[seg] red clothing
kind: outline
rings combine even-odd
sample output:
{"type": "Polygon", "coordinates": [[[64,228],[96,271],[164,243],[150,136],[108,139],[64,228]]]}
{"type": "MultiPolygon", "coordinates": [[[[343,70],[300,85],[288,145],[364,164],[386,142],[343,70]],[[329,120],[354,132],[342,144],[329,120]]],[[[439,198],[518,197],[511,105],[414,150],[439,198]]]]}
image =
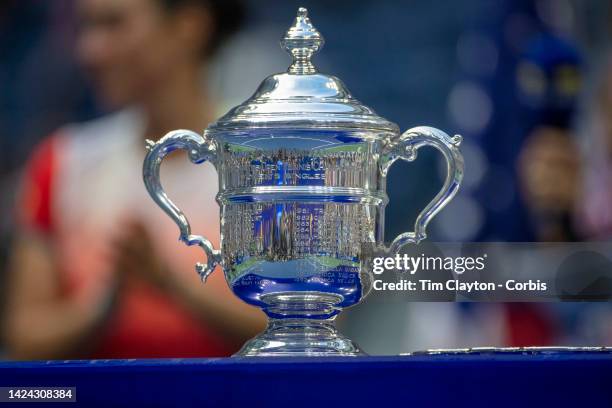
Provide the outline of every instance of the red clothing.
{"type": "MultiPolygon", "coordinates": [[[[189,274],[195,285],[201,284],[193,268],[194,263],[205,256],[197,249],[184,247],[177,242],[178,229],[148,197],[141,179],[142,163],[145,151],[140,116],[134,112],[123,112],[93,122],[64,129],[43,142],[35,152],[27,166],[18,208],[18,219],[23,229],[34,229],[48,236],[52,243],[58,263],[63,297],[71,297],[77,302],[90,302],[106,292],[113,281],[113,258],[109,249],[113,240],[120,236],[124,219],[137,220],[149,228],[157,255],[177,273],[189,274]]],[[[121,294],[100,334],[96,339],[99,346],[93,357],[106,358],[180,357],[226,356],[233,352],[217,334],[175,301],[146,282],[134,281],[121,294]]],[[[198,166],[177,160],[162,170],[162,177],[168,179],[169,195],[183,206],[192,220],[193,228],[218,241],[218,209],[214,203],[217,182],[213,167],[198,166]]]]}

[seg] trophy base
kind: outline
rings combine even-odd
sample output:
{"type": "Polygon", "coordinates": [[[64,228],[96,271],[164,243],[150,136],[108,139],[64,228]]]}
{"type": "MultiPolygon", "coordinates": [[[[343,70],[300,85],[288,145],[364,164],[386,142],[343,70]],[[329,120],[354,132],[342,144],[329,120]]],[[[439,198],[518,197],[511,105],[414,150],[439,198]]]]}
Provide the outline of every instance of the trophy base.
{"type": "Polygon", "coordinates": [[[309,319],[270,319],[267,330],[247,342],[235,356],[358,356],[366,355],[355,343],[338,332],[331,320],[320,321],[309,319]]]}
{"type": "Polygon", "coordinates": [[[269,294],[262,300],[269,306],[263,309],[270,317],[267,328],[264,332],[247,342],[235,356],[361,356],[366,355],[357,344],[338,332],[334,324],[335,316],[342,310],[336,304],[342,300],[340,296],[313,292],[303,293],[289,293],[269,294]]]}

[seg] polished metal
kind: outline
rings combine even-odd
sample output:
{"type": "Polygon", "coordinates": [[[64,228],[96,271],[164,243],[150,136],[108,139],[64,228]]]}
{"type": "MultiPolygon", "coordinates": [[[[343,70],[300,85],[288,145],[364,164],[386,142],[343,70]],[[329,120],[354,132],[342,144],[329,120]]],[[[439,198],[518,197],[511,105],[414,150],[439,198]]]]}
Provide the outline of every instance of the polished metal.
{"type": "Polygon", "coordinates": [[[462,355],[497,354],[526,354],[524,355],[543,354],[586,353],[612,353],[612,347],[601,346],[529,346],[527,347],[479,347],[452,349],[431,349],[420,351],[416,351],[408,353],[400,353],[400,355],[407,356],[451,355],[455,356],[462,355]]]}
{"type": "Polygon", "coordinates": [[[268,329],[245,345],[238,355],[358,355],[363,353],[355,343],[338,333],[332,322],[342,309],[357,304],[370,292],[372,283],[371,263],[374,256],[395,253],[404,245],[425,240],[427,223],[456,195],[463,175],[463,161],[459,150],[460,138],[430,127],[416,127],[401,134],[397,126],[354,99],[339,78],[318,73],[311,59],[324,43],[323,37],[313,26],[305,9],[300,8],[294,23],[281,40],[282,47],[290,53],[293,60],[287,72],[273,75],[265,79],[253,96],[208,127],[203,136],[184,130],[173,131],[155,143],[150,142],[143,170],[145,185],[155,201],[179,226],[181,240],[188,245],[200,245],[207,255],[207,264],[197,264],[198,273],[204,280],[218,264],[222,265],[228,285],[239,298],[262,309],[270,319],[268,329]],[[442,189],[417,218],[414,231],[400,234],[387,249],[384,244],[384,209],[387,203],[386,177],[389,167],[397,160],[414,161],[419,148],[430,145],[440,151],[449,165],[442,189]],[[221,249],[216,251],[206,238],[192,234],[188,220],[164,192],[159,180],[160,166],[165,155],[174,149],[185,149],[193,163],[210,161],[219,173],[218,202],[221,208],[221,249]]]}
{"type": "Polygon", "coordinates": [[[312,25],[305,9],[301,7],[294,23],[281,40],[281,45],[292,56],[293,61],[287,72],[271,75],[264,80],[251,98],[234,108],[207,129],[206,133],[214,133],[243,130],[248,132],[254,129],[285,128],[353,129],[369,131],[367,137],[374,138],[391,137],[399,132],[397,125],[379,116],[370,108],[363,105],[352,96],[342,81],[334,76],[322,74],[317,71],[311,60],[315,52],[321,49],[324,43],[323,37],[312,25]]]}
{"type": "Polygon", "coordinates": [[[293,61],[288,70],[289,73],[298,75],[309,74],[313,74],[317,72],[311,61],[312,56],[321,49],[324,43],[324,39],[318,31],[309,20],[306,8],[300,7],[294,24],[288,31],[281,41],[281,46],[292,56],[293,61]]]}

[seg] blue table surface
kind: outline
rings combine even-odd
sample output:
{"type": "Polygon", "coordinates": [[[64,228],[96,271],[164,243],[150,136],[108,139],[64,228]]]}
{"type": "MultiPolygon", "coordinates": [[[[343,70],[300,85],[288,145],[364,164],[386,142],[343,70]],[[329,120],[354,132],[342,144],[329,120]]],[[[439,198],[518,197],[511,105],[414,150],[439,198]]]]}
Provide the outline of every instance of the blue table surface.
{"type": "Polygon", "coordinates": [[[136,407],[196,406],[201,407],[232,406],[240,407],[277,406],[358,406],[533,407],[565,406],[580,407],[612,407],[612,352],[582,352],[578,353],[510,353],[454,354],[345,358],[242,358],[208,359],[117,360],[12,362],[0,362],[0,386],[76,386],[77,404],[69,403],[65,406],[136,407]]]}

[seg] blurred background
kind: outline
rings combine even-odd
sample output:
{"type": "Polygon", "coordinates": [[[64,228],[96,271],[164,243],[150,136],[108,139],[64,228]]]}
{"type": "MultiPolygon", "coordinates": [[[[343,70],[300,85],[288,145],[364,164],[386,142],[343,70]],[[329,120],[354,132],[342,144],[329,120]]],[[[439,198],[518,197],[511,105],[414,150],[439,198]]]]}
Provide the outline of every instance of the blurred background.
{"type": "MultiPolygon", "coordinates": [[[[605,0],[545,0],[393,1],[253,0],[223,2],[210,0],[5,0],[0,2],[0,310],[2,318],[0,352],[7,358],[58,358],[66,356],[146,356],[225,355],[260,328],[263,320],[237,305],[213,306],[194,291],[200,291],[195,273],[182,280],[165,279],[162,271],[138,278],[154,288],[155,294],[121,300],[127,283],[101,271],[99,280],[109,284],[57,282],[97,280],[82,249],[110,234],[103,226],[87,226],[91,235],[80,235],[81,222],[69,214],[122,218],[104,206],[117,207],[114,192],[98,196],[104,208],[91,210],[87,194],[105,194],[90,188],[93,184],[128,184],[124,164],[133,162],[139,173],[141,158],[137,152],[120,163],[108,161],[118,134],[137,134],[138,146],[144,137],[156,138],[169,130],[182,127],[197,130],[249,97],[267,75],[286,70],[290,59],[277,43],[293,20],[298,6],[308,7],[312,21],[327,40],[324,49],[315,57],[318,70],[341,77],[355,97],[404,129],[427,124],[464,136],[465,178],[460,193],[432,224],[430,238],[435,241],[555,241],[609,240],[612,230],[612,64],[612,4],[605,0]],[[152,303],[161,308],[166,297],[179,304],[177,314],[138,330],[125,327],[142,318],[152,303]],[[233,313],[240,328],[223,321],[223,313],[233,313]],[[212,344],[185,346],[185,337],[212,344]],[[151,342],[150,351],[129,342],[151,342]],[[139,113],[120,114],[133,106],[139,113]]],[[[427,348],[496,345],[612,345],[612,310],[608,303],[578,304],[365,304],[354,308],[340,323],[343,330],[372,354],[389,354],[427,348]]],[[[409,228],[418,212],[437,193],[443,168],[435,152],[423,152],[414,163],[396,163],[389,174],[386,241],[409,228]]],[[[138,269],[158,238],[151,237],[151,247],[126,248],[128,239],[112,245],[118,270],[138,269]]],[[[204,230],[218,229],[213,186],[196,200],[208,200],[201,224],[204,230]]],[[[152,235],[145,218],[131,226],[130,236],[152,235]]],[[[174,226],[169,228],[169,246],[176,245],[174,226]]],[[[230,297],[219,284],[218,298],[230,297]]],[[[171,264],[174,255],[159,255],[171,264]]],[[[152,218],[166,218],[157,209],[152,218]]],[[[176,164],[176,173],[188,171],[176,164]]]]}

